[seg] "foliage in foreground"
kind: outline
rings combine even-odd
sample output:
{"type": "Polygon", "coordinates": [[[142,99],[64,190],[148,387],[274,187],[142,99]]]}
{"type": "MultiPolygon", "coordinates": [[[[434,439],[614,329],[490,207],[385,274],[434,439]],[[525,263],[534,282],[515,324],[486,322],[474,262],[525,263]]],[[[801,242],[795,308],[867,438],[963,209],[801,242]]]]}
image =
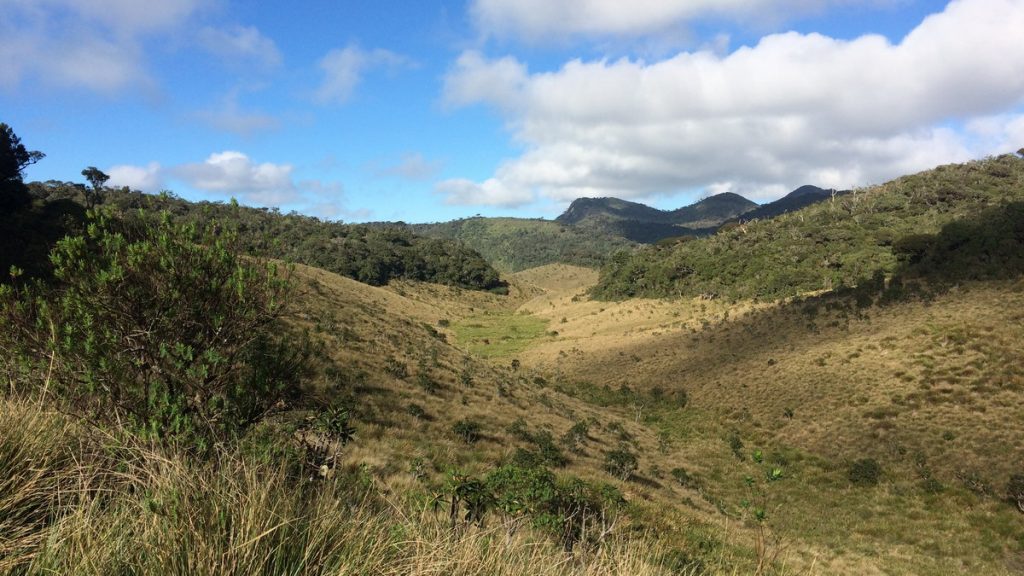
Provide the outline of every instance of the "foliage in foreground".
{"type": "Polygon", "coordinates": [[[602,548],[566,556],[553,541],[534,537],[532,530],[516,530],[516,522],[452,527],[445,514],[420,505],[394,503],[361,470],[351,470],[330,480],[312,480],[298,473],[288,452],[265,442],[247,441],[206,463],[137,441],[100,435],[70,418],[41,410],[38,404],[0,398],[0,573],[35,574],[239,574],[520,575],[649,575],[670,573],[652,560],[657,552],[637,541],[608,540],[602,548]]]}
{"type": "Polygon", "coordinates": [[[302,337],[291,338],[277,327],[290,295],[289,281],[273,263],[240,257],[230,248],[230,235],[202,234],[192,226],[172,223],[165,213],[158,219],[142,213],[127,222],[99,213],[89,225],[86,235],[63,238],[50,254],[56,280],[53,286],[36,281],[18,287],[0,286],[0,344],[14,380],[40,386],[74,412],[98,421],[122,422],[147,437],[186,442],[201,452],[215,442],[231,440],[261,419],[279,401],[295,397],[311,353],[302,337]]]}

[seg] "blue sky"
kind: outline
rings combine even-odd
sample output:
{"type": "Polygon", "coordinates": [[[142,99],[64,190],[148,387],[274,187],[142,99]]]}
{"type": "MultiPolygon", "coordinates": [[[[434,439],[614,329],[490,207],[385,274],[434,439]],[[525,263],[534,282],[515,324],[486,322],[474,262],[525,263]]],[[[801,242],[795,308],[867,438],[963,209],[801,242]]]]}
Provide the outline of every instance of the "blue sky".
{"type": "Polygon", "coordinates": [[[48,156],[27,171],[27,179],[83,181],[80,170],[92,164],[112,175],[111,183],[156,192],[166,188],[187,199],[238,200],[334,219],[436,221],[480,214],[554,218],[574,197],[615,196],[675,209],[710,193],[733,191],[764,202],[806,183],[841,188],[866,185],[934,166],[1024,147],[1024,0],[539,0],[242,2],[229,0],[0,0],[0,121],[10,124],[28,147],[48,156]]]}

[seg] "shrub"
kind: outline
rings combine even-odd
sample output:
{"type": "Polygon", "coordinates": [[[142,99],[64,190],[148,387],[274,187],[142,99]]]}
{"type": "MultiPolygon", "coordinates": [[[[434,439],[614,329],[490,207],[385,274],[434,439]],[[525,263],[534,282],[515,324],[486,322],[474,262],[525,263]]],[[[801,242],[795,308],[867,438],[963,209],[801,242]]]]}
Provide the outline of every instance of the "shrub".
{"type": "Polygon", "coordinates": [[[287,334],[277,323],[290,299],[290,283],[274,263],[240,257],[231,250],[232,234],[220,234],[216,223],[206,232],[192,226],[172,224],[165,213],[156,219],[142,212],[130,220],[115,220],[105,213],[93,214],[86,235],[61,239],[50,254],[57,284],[54,288],[37,282],[17,288],[0,286],[0,344],[27,374],[32,374],[72,410],[101,421],[126,423],[149,438],[181,441],[182,446],[201,453],[213,443],[233,439],[265,416],[281,400],[297,396],[299,382],[308,374],[312,352],[308,338],[287,334]]]}
{"type": "Polygon", "coordinates": [[[678,467],[673,469],[669,472],[675,480],[683,487],[696,490],[701,486],[698,479],[695,475],[688,473],[684,468],[678,467]]]}
{"type": "Polygon", "coordinates": [[[621,447],[606,453],[604,469],[620,480],[627,480],[638,468],[638,461],[636,455],[625,447],[621,447]]]}
{"type": "Polygon", "coordinates": [[[1019,508],[1021,512],[1024,512],[1024,474],[1013,474],[1010,478],[1007,484],[1007,495],[1009,500],[1019,508]]]}
{"type": "Polygon", "coordinates": [[[860,486],[874,486],[878,484],[882,473],[881,467],[876,460],[869,458],[865,458],[857,460],[849,464],[847,476],[852,484],[860,486]]]}
{"type": "Polygon", "coordinates": [[[482,437],[480,432],[481,428],[480,424],[472,420],[466,419],[461,419],[453,425],[452,430],[457,436],[467,443],[475,443],[482,437]]]}
{"type": "Polygon", "coordinates": [[[573,425],[562,437],[562,442],[565,447],[572,452],[578,453],[582,451],[582,445],[587,439],[589,431],[589,426],[586,421],[580,420],[573,425]]]}

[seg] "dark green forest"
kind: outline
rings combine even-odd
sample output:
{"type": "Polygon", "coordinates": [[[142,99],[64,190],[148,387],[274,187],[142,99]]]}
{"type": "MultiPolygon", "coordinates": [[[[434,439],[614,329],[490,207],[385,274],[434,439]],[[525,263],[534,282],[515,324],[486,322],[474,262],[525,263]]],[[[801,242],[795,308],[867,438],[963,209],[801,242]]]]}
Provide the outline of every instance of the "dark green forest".
{"type": "MultiPolygon", "coordinates": [[[[245,207],[236,203],[188,202],[169,193],[150,195],[126,189],[101,188],[97,202],[102,209],[125,218],[133,218],[139,212],[166,212],[172,221],[231,233],[235,243],[233,248],[243,253],[315,266],[373,285],[383,285],[394,279],[419,280],[478,290],[503,290],[504,286],[496,270],[477,253],[454,241],[417,236],[403,226],[386,224],[353,225],[327,221],[294,213],[283,214],[275,209],[245,207]]],[[[32,182],[26,187],[32,204],[21,225],[38,227],[45,236],[45,228],[81,230],[84,222],[87,196],[95,187],[67,182],[32,182]]],[[[52,245],[53,238],[41,238],[40,246],[52,245]]]]}

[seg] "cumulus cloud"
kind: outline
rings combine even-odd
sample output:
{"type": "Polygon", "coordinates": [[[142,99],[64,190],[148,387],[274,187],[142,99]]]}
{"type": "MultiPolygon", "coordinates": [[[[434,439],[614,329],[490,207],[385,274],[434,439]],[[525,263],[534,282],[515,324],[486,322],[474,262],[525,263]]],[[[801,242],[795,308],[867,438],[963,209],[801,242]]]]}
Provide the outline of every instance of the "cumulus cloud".
{"type": "Polygon", "coordinates": [[[562,202],[582,195],[639,197],[705,188],[713,184],[766,199],[805,183],[839,188],[875,182],[904,173],[989,152],[973,145],[977,139],[944,126],[1002,114],[1006,126],[1017,126],[1021,115],[1012,113],[1024,100],[1024,0],[958,0],[923,21],[897,45],[873,34],[847,41],[816,34],[785,33],[766,36],[757,44],[722,56],[712,51],[683,52],[662,60],[569,61],[556,71],[531,73],[524,64],[512,58],[488,59],[476,52],[464,52],[445,78],[443,101],[451,105],[490,104],[503,113],[515,139],[526,147],[523,154],[502,164],[492,179],[480,184],[458,180],[438,187],[452,201],[474,204],[507,204],[510,197],[521,201],[533,193],[562,202]]]}
{"type": "Polygon", "coordinates": [[[107,172],[110,176],[109,185],[123,186],[152,193],[163,189],[168,181],[183,183],[193,190],[217,197],[234,197],[244,204],[264,206],[289,206],[311,215],[332,219],[341,217],[364,218],[369,213],[358,210],[350,210],[345,207],[345,192],[342,183],[315,179],[296,179],[296,170],[292,165],[255,161],[240,151],[224,151],[210,154],[204,161],[165,167],[154,161],[144,166],[120,165],[109,168],[107,172]]]}
{"type": "Polygon", "coordinates": [[[355,88],[361,81],[365,73],[373,68],[381,67],[392,69],[409,64],[408,60],[404,57],[388,50],[378,49],[367,51],[355,45],[350,45],[345,48],[331,50],[318,63],[324,75],[323,82],[313,95],[320,104],[339,104],[347,102],[352,95],[355,88]]]}
{"type": "Polygon", "coordinates": [[[122,165],[112,166],[106,172],[110,178],[107,185],[114,187],[126,186],[134,190],[139,190],[149,193],[154,193],[164,189],[164,180],[162,166],[156,162],[151,162],[144,166],[122,165]]]}
{"type": "Polygon", "coordinates": [[[535,200],[533,193],[528,189],[520,187],[510,187],[498,178],[490,178],[481,183],[477,183],[467,179],[451,179],[440,182],[435,187],[436,191],[444,196],[447,204],[468,205],[477,204],[510,207],[522,206],[535,200]]]}
{"type": "Polygon", "coordinates": [[[211,193],[235,196],[257,203],[267,205],[281,205],[294,201],[297,197],[297,189],[292,177],[294,169],[291,164],[258,163],[251,160],[246,154],[236,151],[226,151],[211,154],[204,162],[185,164],[174,168],[172,172],[174,176],[194,188],[211,193]]]}
{"type": "Polygon", "coordinates": [[[274,41],[263,35],[256,27],[233,26],[226,28],[218,28],[206,27],[199,32],[199,42],[208,51],[219,56],[229,63],[248,67],[253,66],[263,70],[274,69],[282,64],[282,56],[274,41]]]}

